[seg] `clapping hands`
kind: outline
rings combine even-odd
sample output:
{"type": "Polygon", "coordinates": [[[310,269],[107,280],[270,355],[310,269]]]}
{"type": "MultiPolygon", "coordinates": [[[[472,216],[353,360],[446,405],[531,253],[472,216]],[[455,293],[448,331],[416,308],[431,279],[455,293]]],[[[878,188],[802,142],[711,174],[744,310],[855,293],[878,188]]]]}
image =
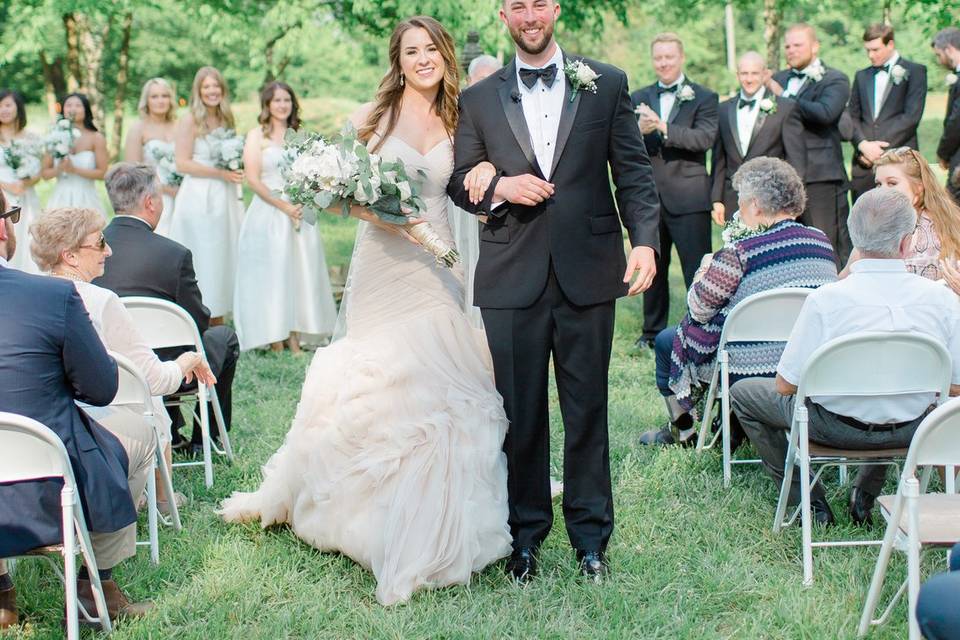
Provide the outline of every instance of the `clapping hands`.
{"type": "Polygon", "coordinates": [[[649,134],[659,129],[662,125],[662,121],[655,111],[653,111],[646,103],[641,103],[635,111],[639,117],[638,123],[641,133],[645,135],[649,134]]]}

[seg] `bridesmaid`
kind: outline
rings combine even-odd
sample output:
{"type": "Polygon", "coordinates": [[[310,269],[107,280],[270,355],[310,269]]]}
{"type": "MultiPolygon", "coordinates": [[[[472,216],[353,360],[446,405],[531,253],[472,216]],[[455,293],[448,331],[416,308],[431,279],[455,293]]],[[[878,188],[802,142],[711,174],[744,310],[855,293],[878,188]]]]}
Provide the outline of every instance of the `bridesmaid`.
{"type": "Polygon", "coordinates": [[[45,208],[49,209],[65,207],[90,208],[100,212],[106,219],[106,210],[100,195],[97,190],[95,181],[103,179],[109,162],[105,138],[94,125],[92,111],[89,100],[84,93],[71,93],[62,100],[62,110],[63,118],[70,120],[81,133],[80,137],[75,141],[73,153],[55,162],[51,156],[45,156],[42,177],[46,179],[57,178],[56,184],[45,208]]]}
{"type": "MultiPolygon", "coordinates": [[[[9,146],[15,141],[28,141],[39,144],[39,140],[26,132],[27,118],[24,99],[20,93],[3,88],[0,92],[0,188],[10,206],[17,205],[21,207],[21,217],[18,226],[22,229],[28,229],[40,212],[40,201],[33,186],[40,180],[40,175],[25,179],[18,179],[12,167],[7,164],[3,148],[9,146]]],[[[32,260],[29,247],[30,238],[28,233],[22,233],[18,241],[18,249],[15,253],[11,262],[12,266],[23,271],[34,273],[41,273],[32,260]]]]}
{"type": "Polygon", "coordinates": [[[323,245],[317,229],[307,224],[301,225],[302,207],[285,201],[280,194],[282,187],[283,140],[287,129],[298,130],[300,126],[299,107],[294,91],[284,82],[272,82],[265,87],[260,95],[261,111],[258,120],[260,126],[248,132],[244,149],[245,177],[255,194],[244,218],[238,246],[238,268],[235,292],[234,317],[241,349],[245,350],[269,344],[274,352],[283,351],[283,340],[287,338],[291,353],[300,353],[300,340],[314,342],[332,334],[337,314],[327,270],[323,245]]]}
{"type": "MultiPolygon", "coordinates": [[[[171,85],[164,79],[159,77],[148,80],[143,86],[138,106],[138,110],[141,116],[129,129],[125,144],[124,160],[128,162],[145,163],[156,168],[158,164],[157,155],[161,154],[173,158],[176,129],[176,118],[174,102],[174,95],[171,85]]],[[[174,202],[179,186],[164,183],[162,187],[163,213],[155,231],[163,235],[169,235],[170,222],[174,208],[174,202]]]]}
{"type": "Polygon", "coordinates": [[[202,67],[196,74],[191,91],[189,112],[182,117],[177,125],[175,141],[176,170],[185,176],[178,192],[170,222],[169,233],[171,238],[191,249],[198,282],[204,302],[211,312],[211,324],[222,324],[224,315],[232,310],[236,259],[236,244],[244,204],[238,199],[235,185],[243,183],[243,172],[216,169],[207,135],[220,127],[234,129],[235,123],[229,101],[228,88],[221,73],[213,67],[202,67]]]}

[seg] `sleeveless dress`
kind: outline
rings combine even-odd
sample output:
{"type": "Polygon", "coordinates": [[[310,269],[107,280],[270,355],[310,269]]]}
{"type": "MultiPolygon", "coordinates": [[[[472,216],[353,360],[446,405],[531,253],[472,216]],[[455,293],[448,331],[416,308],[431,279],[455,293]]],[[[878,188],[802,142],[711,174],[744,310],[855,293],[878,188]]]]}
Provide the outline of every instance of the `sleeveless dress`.
{"type": "MultiPolygon", "coordinates": [[[[64,207],[76,207],[93,209],[100,212],[106,220],[106,213],[103,201],[97,190],[95,181],[75,174],[64,173],[57,177],[55,186],[44,208],[49,209],[64,207]]],[[[77,168],[91,170],[96,168],[96,156],[94,150],[85,150],[70,155],[71,163],[77,168]]]]}
{"type": "MultiPolygon", "coordinates": [[[[232,311],[236,260],[236,245],[244,205],[237,195],[236,185],[219,179],[185,175],[177,195],[169,224],[169,237],[190,249],[197,278],[203,301],[213,317],[223,316],[232,311]]],[[[197,137],[194,143],[193,161],[209,166],[215,166],[206,137],[197,137]]]]}
{"type": "MultiPolygon", "coordinates": [[[[174,148],[174,143],[159,139],[152,139],[144,143],[142,155],[144,163],[152,167],[157,168],[157,161],[154,156],[154,149],[159,149],[166,153],[173,154],[174,148]]],[[[155,232],[161,235],[169,236],[170,222],[173,215],[175,200],[174,198],[164,193],[162,196],[163,204],[163,211],[155,232]]]]}
{"type": "MultiPolygon", "coordinates": [[[[289,523],[297,536],[319,549],[342,552],[373,572],[377,581],[376,597],[384,606],[407,600],[416,589],[469,583],[472,573],[510,553],[505,458],[501,449],[507,426],[502,400],[495,389],[490,354],[483,332],[473,328],[463,313],[462,270],[439,267],[431,256],[408,240],[372,225],[361,225],[351,266],[344,336],[316,353],[308,371],[294,421],[284,443],[263,468],[264,479],[256,493],[236,493],[223,503],[221,513],[227,521],[261,520],[261,524],[289,523]]],[[[447,216],[446,184],[453,168],[452,145],[446,140],[423,156],[397,137],[388,137],[380,151],[385,160],[402,159],[410,168],[421,167],[426,175],[423,194],[427,210],[423,215],[447,241],[453,241],[447,216]]]]}
{"type": "MultiPolygon", "coordinates": [[[[254,195],[240,230],[236,286],[234,294],[234,321],[242,351],[284,340],[294,331],[300,334],[301,341],[317,343],[332,334],[336,323],[337,311],[328,274],[323,244],[317,227],[304,223],[298,232],[286,214],[254,195]]],[[[262,152],[261,179],[266,187],[278,193],[284,187],[280,171],[284,151],[277,144],[267,144],[262,152]]]]}
{"type": "MultiPolygon", "coordinates": [[[[41,210],[39,198],[34,187],[29,187],[23,194],[16,196],[6,191],[2,191],[9,207],[16,206],[21,206],[20,220],[17,226],[17,249],[10,263],[15,268],[30,273],[39,274],[40,272],[33,260],[30,251],[31,237],[26,231],[38,216],[41,210]]],[[[5,155],[0,148],[0,182],[7,183],[12,183],[17,181],[14,171],[6,162],[5,155]]]]}

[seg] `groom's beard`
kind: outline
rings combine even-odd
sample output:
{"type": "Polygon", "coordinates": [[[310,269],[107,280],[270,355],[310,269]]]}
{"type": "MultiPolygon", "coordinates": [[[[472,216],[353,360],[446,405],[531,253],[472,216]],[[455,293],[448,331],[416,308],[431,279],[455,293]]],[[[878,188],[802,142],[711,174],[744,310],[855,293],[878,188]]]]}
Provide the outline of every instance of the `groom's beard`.
{"type": "Polygon", "coordinates": [[[542,38],[534,44],[529,44],[523,40],[523,26],[510,31],[512,38],[519,49],[525,53],[533,56],[538,55],[544,51],[552,40],[554,29],[554,24],[543,24],[542,38]]]}

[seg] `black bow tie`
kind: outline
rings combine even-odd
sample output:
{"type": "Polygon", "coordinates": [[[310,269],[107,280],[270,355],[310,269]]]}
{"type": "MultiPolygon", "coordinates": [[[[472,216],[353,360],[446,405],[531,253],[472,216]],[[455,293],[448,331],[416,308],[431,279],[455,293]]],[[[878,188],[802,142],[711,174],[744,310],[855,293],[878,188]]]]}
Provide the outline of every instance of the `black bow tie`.
{"type": "Polygon", "coordinates": [[[890,71],[890,63],[884,65],[874,66],[871,69],[873,74],[875,75],[881,71],[889,73],[890,71]]]}
{"type": "Polygon", "coordinates": [[[557,68],[556,64],[551,64],[545,67],[537,69],[523,68],[519,69],[519,76],[524,85],[529,89],[533,88],[539,78],[548,89],[553,86],[557,73],[557,68]]]}
{"type": "Polygon", "coordinates": [[[661,86],[663,85],[658,84],[657,89],[658,96],[664,93],[675,93],[678,91],[680,84],[678,83],[668,87],[661,86]]]}
{"type": "Polygon", "coordinates": [[[756,99],[747,100],[742,98],[740,98],[738,102],[738,109],[747,108],[752,109],[756,103],[756,99]]]}
{"type": "Polygon", "coordinates": [[[790,78],[798,78],[802,80],[806,79],[806,75],[803,70],[791,69],[790,72],[790,78]]]}

